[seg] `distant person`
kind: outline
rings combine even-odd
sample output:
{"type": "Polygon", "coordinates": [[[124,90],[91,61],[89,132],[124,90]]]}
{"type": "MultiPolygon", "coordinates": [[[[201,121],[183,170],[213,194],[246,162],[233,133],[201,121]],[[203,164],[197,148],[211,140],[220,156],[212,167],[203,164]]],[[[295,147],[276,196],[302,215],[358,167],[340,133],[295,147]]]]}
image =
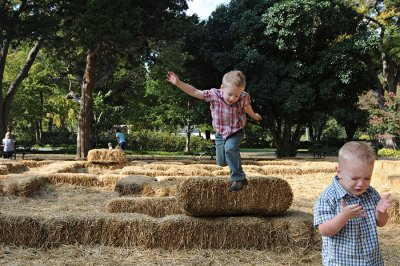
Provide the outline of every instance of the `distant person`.
{"type": "Polygon", "coordinates": [[[3,153],[3,158],[12,158],[12,157],[14,153],[15,146],[15,142],[10,132],[8,132],[5,134],[5,138],[2,141],[3,146],[4,144],[3,153]]]}
{"type": "Polygon", "coordinates": [[[322,248],[322,257],[323,265],[385,265],[380,251],[378,239],[377,226],[382,227],[388,222],[388,209],[391,205],[392,200],[390,194],[385,195],[381,198],[379,194],[370,184],[376,156],[371,146],[364,142],[348,142],[339,150],[337,172],[331,185],[321,193],[314,206],[314,225],[317,226],[322,236],[323,245],[322,248]]]}
{"type": "Polygon", "coordinates": [[[244,136],[244,129],[246,122],[246,113],[252,118],[257,121],[261,120],[261,116],[253,111],[250,102],[250,96],[245,90],[246,83],[244,74],[240,71],[235,70],[227,73],[223,76],[222,83],[219,89],[215,88],[208,90],[201,91],[192,86],[181,81],[177,75],[173,72],[168,72],[167,77],[167,81],[176,86],[187,94],[193,97],[210,102],[210,106],[212,119],[212,125],[216,132],[215,140],[216,146],[216,161],[218,165],[223,166],[229,165],[230,171],[230,190],[235,191],[243,189],[248,183],[246,176],[242,168],[240,153],[240,145],[244,136]]]}
{"type": "Polygon", "coordinates": [[[108,145],[108,149],[113,149],[113,146],[111,142],[109,142],[108,145]]]}
{"type": "Polygon", "coordinates": [[[116,133],[116,137],[118,142],[119,149],[120,148],[123,150],[127,149],[126,148],[126,142],[124,134],[121,132],[119,128],[117,128],[115,129],[116,133]]]}

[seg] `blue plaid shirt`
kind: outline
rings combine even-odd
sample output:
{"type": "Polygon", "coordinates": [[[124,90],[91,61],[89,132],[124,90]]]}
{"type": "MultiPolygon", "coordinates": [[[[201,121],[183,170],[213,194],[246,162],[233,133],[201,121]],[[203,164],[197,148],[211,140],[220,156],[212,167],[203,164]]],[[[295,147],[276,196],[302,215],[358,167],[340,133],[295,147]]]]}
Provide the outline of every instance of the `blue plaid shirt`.
{"type": "Polygon", "coordinates": [[[330,186],[321,193],[314,206],[314,225],[316,226],[334,218],[341,210],[341,199],[345,199],[347,205],[356,204],[362,205],[366,211],[368,217],[350,219],[346,225],[335,235],[330,237],[322,236],[323,243],[322,250],[322,255],[323,265],[343,265],[347,266],[358,265],[362,266],[371,265],[378,266],[384,264],[379,247],[375,213],[377,203],[380,199],[380,195],[375,189],[370,186],[362,196],[354,196],[346,191],[339,182],[337,175],[330,186]]]}

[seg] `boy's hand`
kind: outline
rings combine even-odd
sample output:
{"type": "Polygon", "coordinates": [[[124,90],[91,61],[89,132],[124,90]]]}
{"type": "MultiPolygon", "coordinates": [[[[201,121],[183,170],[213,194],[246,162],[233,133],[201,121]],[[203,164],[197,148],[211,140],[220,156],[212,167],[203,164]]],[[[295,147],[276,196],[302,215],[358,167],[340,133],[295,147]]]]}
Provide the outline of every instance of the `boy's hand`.
{"type": "Polygon", "coordinates": [[[253,119],[256,121],[260,121],[262,118],[260,114],[256,113],[255,112],[253,119]]]}
{"type": "Polygon", "coordinates": [[[364,209],[361,205],[357,204],[347,205],[344,199],[342,199],[341,204],[342,204],[342,208],[341,212],[345,217],[348,220],[352,218],[361,217],[367,217],[367,216],[364,209]]]}
{"type": "Polygon", "coordinates": [[[392,198],[390,193],[385,195],[384,195],[378,203],[376,209],[377,212],[380,213],[385,213],[390,206],[391,206],[392,202],[392,198]]]}
{"type": "Polygon", "coordinates": [[[166,75],[167,79],[166,80],[172,84],[174,85],[178,85],[176,84],[180,81],[178,76],[173,72],[168,72],[167,77],[166,75]]]}

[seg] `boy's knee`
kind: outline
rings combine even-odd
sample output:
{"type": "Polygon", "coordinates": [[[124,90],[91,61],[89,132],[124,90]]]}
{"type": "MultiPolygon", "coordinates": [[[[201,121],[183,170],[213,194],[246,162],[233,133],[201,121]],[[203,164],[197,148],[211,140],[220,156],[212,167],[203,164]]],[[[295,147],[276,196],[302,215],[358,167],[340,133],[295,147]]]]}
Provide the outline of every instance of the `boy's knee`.
{"type": "Polygon", "coordinates": [[[234,154],[239,152],[239,150],[236,146],[233,145],[225,147],[225,153],[228,154],[234,154]]]}

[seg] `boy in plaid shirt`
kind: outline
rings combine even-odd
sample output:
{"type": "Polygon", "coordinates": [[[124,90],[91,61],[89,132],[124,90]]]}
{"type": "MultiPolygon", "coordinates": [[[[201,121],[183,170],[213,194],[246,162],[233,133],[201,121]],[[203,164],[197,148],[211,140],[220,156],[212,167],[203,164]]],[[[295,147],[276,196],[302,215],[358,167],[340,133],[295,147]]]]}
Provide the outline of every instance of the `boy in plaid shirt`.
{"type": "Polygon", "coordinates": [[[371,178],[374,166],[375,154],[371,146],[364,142],[348,142],[339,150],[337,172],[332,184],[322,192],[314,206],[314,223],[318,228],[323,240],[322,253],[323,265],[344,265],[348,266],[353,265],[384,265],[379,246],[377,230],[377,226],[382,227],[388,222],[388,209],[391,205],[392,200],[390,194],[386,195],[381,198],[378,192],[370,186],[371,178]]]}
{"type": "Polygon", "coordinates": [[[216,160],[218,165],[223,166],[229,165],[230,171],[230,191],[236,191],[242,189],[248,184],[246,177],[241,165],[240,146],[244,136],[244,129],[246,122],[246,113],[253,119],[257,121],[261,120],[261,116],[253,111],[250,102],[250,96],[245,90],[246,83],[244,74],[240,71],[235,70],[227,73],[223,76],[222,83],[220,89],[213,88],[213,89],[201,91],[190,85],[180,81],[178,76],[172,72],[168,72],[167,81],[176,86],[184,92],[193,97],[210,102],[210,106],[212,118],[212,123],[213,127],[216,131],[215,144],[216,142],[216,160]]]}

